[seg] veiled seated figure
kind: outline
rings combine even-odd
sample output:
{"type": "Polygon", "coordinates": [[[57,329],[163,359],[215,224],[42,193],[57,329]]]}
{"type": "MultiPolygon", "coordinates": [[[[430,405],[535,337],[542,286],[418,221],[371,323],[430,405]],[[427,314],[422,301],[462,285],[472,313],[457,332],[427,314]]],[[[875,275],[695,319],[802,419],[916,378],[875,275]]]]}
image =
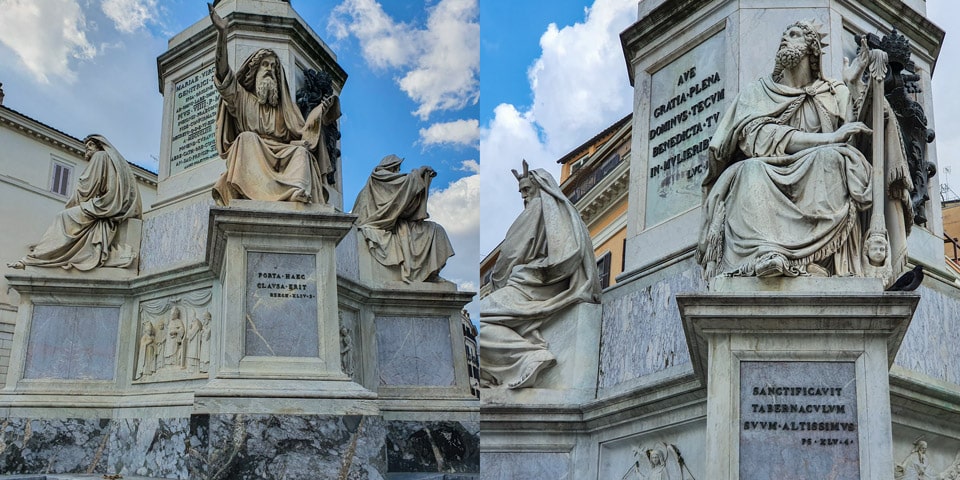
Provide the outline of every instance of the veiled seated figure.
{"type": "Polygon", "coordinates": [[[402,159],[393,154],[382,159],[357,197],[352,212],[358,216],[357,225],[372,257],[381,265],[398,271],[400,279],[406,283],[440,281],[439,272],[454,252],[444,228],[436,223],[428,221],[427,202],[431,179],[437,175],[432,168],[425,166],[415,169],[408,174],[399,173],[402,159]]]}
{"type": "Polygon", "coordinates": [[[77,181],[77,186],[63,210],[26,257],[7,266],[21,269],[26,266],[47,267],[58,267],[88,271],[100,267],[128,267],[136,258],[131,246],[115,244],[116,235],[121,224],[130,218],[141,218],[141,199],[136,179],[130,165],[104,137],[99,135],[90,135],[84,141],[86,148],[85,159],[89,162],[77,181]]]}
{"type": "Polygon", "coordinates": [[[773,74],[743,87],[719,124],[710,144],[704,215],[697,255],[707,278],[718,276],[890,276],[870,273],[883,266],[897,274],[906,262],[906,236],[912,221],[906,203],[909,199],[910,179],[896,122],[891,114],[886,122],[873,124],[873,136],[883,135],[883,158],[870,158],[871,129],[859,119],[874,111],[864,99],[868,88],[860,81],[872,60],[864,42],[859,56],[844,69],[845,83],[823,78],[821,66],[823,36],[812,21],[802,21],[789,26],[782,36],[773,74]],[[857,139],[865,141],[868,148],[856,148],[857,139]]]}
{"type": "Polygon", "coordinates": [[[525,161],[523,175],[514,171],[524,203],[524,210],[509,228],[492,271],[493,291],[480,301],[480,337],[479,341],[481,386],[514,389],[535,386],[539,374],[556,363],[556,356],[550,350],[540,331],[544,324],[551,321],[565,309],[581,302],[600,303],[600,286],[591,239],[579,213],[560,189],[553,177],[543,169],[529,170],[525,161]]]}

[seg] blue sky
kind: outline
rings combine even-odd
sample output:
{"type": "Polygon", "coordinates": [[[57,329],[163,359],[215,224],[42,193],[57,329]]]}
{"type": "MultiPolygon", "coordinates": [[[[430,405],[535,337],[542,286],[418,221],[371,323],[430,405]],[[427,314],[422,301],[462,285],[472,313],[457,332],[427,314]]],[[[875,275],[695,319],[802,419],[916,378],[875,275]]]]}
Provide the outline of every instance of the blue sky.
{"type": "MultiPolygon", "coordinates": [[[[477,0],[386,1],[362,0],[317,1],[295,0],[291,4],[320,37],[331,46],[349,76],[341,97],[343,116],[341,120],[345,207],[348,211],[373,168],[383,156],[393,153],[405,158],[404,171],[422,165],[432,165],[438,173],[432,185],[430,213],[449,233],[457,253],[441,274],[466,289],[478,289],[478,197],[479,33],[477,0]]],[[[79,138],[94,132],[107,136],[127,159],[156,172],[163,101],[157,84],[156,57],[165,51],[168,38],[200,20],[207,21],[207,3],[195,0],[0,0],[0,78],[6,95],[4,105],[79,138]]]]}

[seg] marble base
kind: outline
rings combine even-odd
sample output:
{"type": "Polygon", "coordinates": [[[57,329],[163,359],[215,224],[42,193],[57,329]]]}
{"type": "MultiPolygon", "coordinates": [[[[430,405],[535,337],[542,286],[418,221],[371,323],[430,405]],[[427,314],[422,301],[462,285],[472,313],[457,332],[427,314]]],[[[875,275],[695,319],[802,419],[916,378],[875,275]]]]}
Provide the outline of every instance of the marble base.
{"type": "Polygon", "coordinates": [[[600,304],[581,303],[567,309],[543,325],[541,333],[549,346],[549,350],[556,356],[557,364],[541,373],[537,380],[535,387],[518,389],[496,388],[481,388],[481,399],[484,404],[535,404],[574,405],[592,400],[596,397],[600,350],[600,327],[602,308],[600,304]]]}
{"type": "Polygon", "coordinates": [[[920,297],[910,292],[876,293],[793,293],[755,292],[749,293],[680,294],[677,298],[695,371],[707,389],[706,464],[711,466],[711,479],[778,478],[786,480],[829,477],[834,472],[840,472],[840,478],[887,479],[893,469],[889,380],[889,370],[920,297]]]}
{"type": "Polygon", "coordinates": [[[466,422],[405,422],[387,421],[377,416],[259,415],[194,415],[184,418],[152,419],[47,419],[7,418],[0,429],[5,444],[0,453],[0,472],[34,476],[26,478],[65,479],[88,473],[87,478],[101,478],[106,474],[119,474],[126,478],[191,478],[270,479],[293,478],[361,478],[371,480],[398,478],[442,478],[448,474],[460,474],[451,478],[474,478],[479,469],[479,424],[466,422]]]}

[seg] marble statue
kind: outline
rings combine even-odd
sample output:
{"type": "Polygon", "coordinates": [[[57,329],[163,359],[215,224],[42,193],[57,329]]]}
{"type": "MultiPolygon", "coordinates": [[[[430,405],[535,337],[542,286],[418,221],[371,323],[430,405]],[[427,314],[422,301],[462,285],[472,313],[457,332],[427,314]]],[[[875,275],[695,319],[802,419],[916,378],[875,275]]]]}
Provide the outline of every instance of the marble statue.
{"type": "Polygon", "coordinates": [[[289,91],[284,70],[276,53],[268,49],[260,49],[248,57],[236,73],[230,69],[227,57],[226,31],[227,23],[208,5],[211,20],[217,32],[215,85],[221,96],[216,125],[216,144],[218,152],[226,161],[226,170],[214,185],[213,196],[219,205],[228,205],[232,199],[245,199],[325,204],[329,196],[328,175],[334,171],[322,131],[325,126],[336,122],[340,115],[339,98],[332,94],[318,104],[304,120],[289,91]]]}
{"type": "Polygon", "coordinates": [[[7,265],[12,268],[22,269],[27,266],[46,267],[61,267],[68,270],[90,271],[99,267],[126,267],[132,265],[136,257],[129,245],[117,244],[116,235],[121,224],[130,218],[141,218],[141,202],[139,188],[131,167],[115,148],[101,135],[91,135],[84,139],[86,149],[85,158],[89,163],[78,178],[76,189],[61,212],[36,245],[31,247],[30,253],[19,261],[7,265]]]}
{"type": "Polygon", "coordinates": [[[578,212],[560,189],[553,177],[543,169],[529,171],[525,161],[523,175],[514,171],[524,203],[524,210],[509,228],[492,272],[493,291],[480,301],[480,350],[481,386],[515,389],[534,386],[539,374],[556,363],[556,359],[541,335],[540,328],[567,307],[583,302],[600,303],[600,287],[591,238],[578,212]]]}
{"type": "Polygon", "coordinates": [[[146,375],[147,376],[152,375],[156,368],[156,338],[154,326],[150,321],[144,321],[142,325],[142,334],[140,338],[137,367],[135,379],[139,379],[146,375]]]}
{"type": "Polygon", "coordinates": [[[194,316],[188,327],[184,343],[186,344],[185,355],[185,367],[192,371],[198,371],[200,363],[200,351],[202,324],[199,318],[194,316]]]}
{"type": "Polygon", "coordinates": [[[134,379],[139,382],[149,382],[182,379],[204,378],[209,371],[210,359],[211,325],[211,313],[200,308],[209,301],[209,292],[192,292],[172,299],[157,299],[141,303],[141,315],[136,368],[134,379]]]}
{"type": "Polygon", "coordinates": [[[357,224],[372,257],[383,266],[399,270],[401,280],[406,283],[440,281],[439,272],[454,252],[444,228],[436,223],[428,221],[427,200],[431,179],[437,175],[432,168],[425,166],[415,169],[408,174],[399,173],[402,159],[394,155],[388,155],[381,160],[356,198],[352,213],[358,215],[357,224]]]}
{"type": "Polygon", "coordinates": [[[353,344],[352,335],[350,331],[347,327],[341,326],[339,331],[340,339],[341,366],[345,374],[349,376],[353,376],[354,372],[352,356],[353,344]]]}
{"type": "Polygon", "coordinates": [[[895,471],[895,478],[898,480],[933,480],[933,474],[928,472],[927,453],[927,444],[924,440],[919,440],[914,443],[914,448],[904,461],[899,464],[895,471]]]}
{"type": "Polygon", "coordinates": [[[208,311],[203,314],[202,319],[202,326],[200,336],[199,356],[200,360],[198,369],[200,373],[206,373],[209,371],[210,357],[211,325],[211,315],[208,311]]]}
{"type": "Polygon", "coordinates": [[[681,480],[692,478],[676,445],[659,442],[654,446],[649,448],[633,447],[634,462],[620,480],[634,479],[641,480],[681,480]]]}
{"type": "Polygon", "coordinates": [[[164,367],[168,367],[183,368],[184,349],[183,346],[185,331],[185,326],[181,317],[181,310],[177,307],[173,307],[171,316],[166,326],[166,340],[164,344],[163,355],[163,362],[164,367]]]}
{"type": "Polygon", "coordinates": [[[857,57],[844,65],[843,82],[824,78],[821,65],[825,37],[811,20],[791,24],[782,35],[773,73],[743,87],[719,124],[709,146],[708,173],[703,183],[706,194],[697,257],[707,279],[716,276],[873,276],[891,282],[906,264],[906,236],[912,223],[909,195],[911,180],[898,127],[882,94],[882,80],[886,62],[883,51],[868,49],[864,39],[857,57]],[[867,94],[879,91],[871,103],[867,94]]]}

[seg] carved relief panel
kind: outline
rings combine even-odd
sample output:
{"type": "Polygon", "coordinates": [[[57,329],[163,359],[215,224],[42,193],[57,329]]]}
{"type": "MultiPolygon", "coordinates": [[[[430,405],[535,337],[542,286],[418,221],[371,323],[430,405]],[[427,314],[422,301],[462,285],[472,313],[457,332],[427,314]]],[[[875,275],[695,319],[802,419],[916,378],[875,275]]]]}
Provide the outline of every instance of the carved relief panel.
{"type": "Polygon", "coordinates": [[[208,377],[212,331],[210,305],[212,293],[209,288],[175,296],[141,302],[140,306],[137,339],[134,383],[147,383],[208,377]]]}

